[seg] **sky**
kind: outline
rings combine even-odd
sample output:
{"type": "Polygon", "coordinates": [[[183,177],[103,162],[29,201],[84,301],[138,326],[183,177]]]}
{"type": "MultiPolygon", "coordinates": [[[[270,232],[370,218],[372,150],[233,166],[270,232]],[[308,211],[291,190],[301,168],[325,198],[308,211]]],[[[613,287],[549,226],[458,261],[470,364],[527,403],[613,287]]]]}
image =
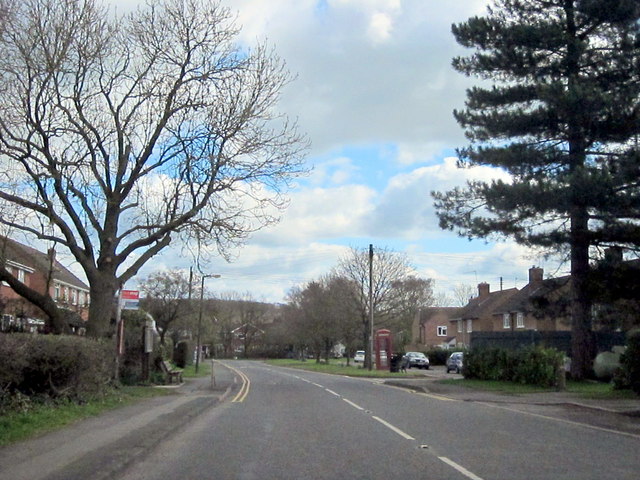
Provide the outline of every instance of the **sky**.
{"type": "MultiPolygon", "coordinates": [[[[306,161],[311,173],[297,180],[288,195],[291,202],[278,223],[251,236],[242,248],[233,251],[233,262],[214,257],[204,272],[221,276],[206,282],[213,295],[242,294],[259,301],[283,302],[292,287],[301,286],[328,273],[351,248],[383,248],[405,253],[417,276],[433,279],[438,296],[451,296],[454,287],[488,282],[493,290],[525,286],[530,266],[542,266],[547,274],[562,274],[557,265],[511,242],[469,241],[439,228],[430,191],[446,191],[471,179],[489,179],[505,174],[487,167],[462,170],[456,168],[455,149],[467,145],[463,130],[456,123],[451,111],[464,106],[465,90],[477,82],[452,70],[451,59],[466,52],[453,39],[450,25],[486,13],[487,0],[222,0],[223,4],[236,11],[242,30],[238,40],[250,45],[265,39],[284,60],[295,79],[283,92],[279,110],[296,119],[312,143],[306,161]]],[[[142,278],[155,270],[189,268],[190,261],[175,245],[154,258],[139,274],[142,278]]],[[[134,0],[111,0],[121,11],[139,3],[134,0]]],[[[126,288],[136,288],[134,280],[126,288]]]]}

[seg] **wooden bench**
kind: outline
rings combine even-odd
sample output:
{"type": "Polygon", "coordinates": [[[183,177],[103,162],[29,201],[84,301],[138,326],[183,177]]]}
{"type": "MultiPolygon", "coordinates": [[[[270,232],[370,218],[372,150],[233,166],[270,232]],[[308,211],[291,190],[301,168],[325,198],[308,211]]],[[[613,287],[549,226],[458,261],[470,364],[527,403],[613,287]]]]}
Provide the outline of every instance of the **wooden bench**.
{"type": "Polygon", "coordinates": [[[177,383],[182,383],[183,379],[182,380],[182,375],[183,369],[174,368],[168,361],[164,360],[160,362],[160,366],[163,372],[167,377],[169,384],[173,384],[174,377],[177,381],[177,383]]]}

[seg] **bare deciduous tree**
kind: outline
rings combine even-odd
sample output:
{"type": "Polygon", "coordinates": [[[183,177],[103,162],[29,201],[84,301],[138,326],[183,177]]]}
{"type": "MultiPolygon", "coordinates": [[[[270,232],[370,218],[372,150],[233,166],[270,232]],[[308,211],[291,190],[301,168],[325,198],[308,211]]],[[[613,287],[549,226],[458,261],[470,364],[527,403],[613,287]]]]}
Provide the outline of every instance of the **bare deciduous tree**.
{"type": "Polygon", "coordinates": [[[464,306],[468,304],[471,298],[477,295],[477,290],[472,285],[468,284],[457,284],[453,289],[453,297],[455,301],[457,306],[464,306]]]}
{"type": "MultiPolygon", "coordinates": [[[[385,249],[378,249],[374,251],[374,257],[372,265],[372,281],[369,280],[370,263],[368,250],[359,250],[354,248],[348,255],[339,262],[336,273],[352,282],[355,287],[354,294],[362,324],[362,339],[368,354],[370,330],[369,318],[370,304],[369,286],[371,282],[374,327],[390,326],[399,327],[395,323],[399,321],[401,325],[406,325],[407,318],[411,318],[411,312],[418,308],[431,305],[433,301],[432,286],[432,281],[413,277],[411,265],[405,255],[385,249]]],[[[366,354],[367,364],[370,356],[366,354]]]]}
{"type": "Polygon", "coordinates": [[[190,285],[188,272],[178,270],[158,271],[151,274],[140,282],[140,290],[144,293],[145,297],[140,304],[148,313],[152,315],[160,332],[160,341],[164,346],[167,330],[182,316],[192,313],[192,308],[188,300],[190,285]]]}
{"type": "MultiPolygon", "coordinates": [[[[107,333],[114,295],[147,262],[177,238],[215,246],[223,256],[250,233],[276,220],[278,209],[286,204],[282,194],[290,179],[304,171],[301,159],[307,143],[291,122],[274,110],[281,90],[290,79],[282,61],[263,44],[251,49],[237,45],[237,28],[229,11],[212,0],[159,0],[122,17],[110,13],[94,0],[25,0],[21,2],[3,2],[4,21],[0,35],[0,137],[0,223],[34,239],[52,241],[67,248],[86,274],[92,299],[87,330],[92,337],[107,333]],[[19,217],[3,214],[9,206],[22,213],[19,217]]],[[[26,288],[24,295],[36,303],[41,300],[26,288]]]]}

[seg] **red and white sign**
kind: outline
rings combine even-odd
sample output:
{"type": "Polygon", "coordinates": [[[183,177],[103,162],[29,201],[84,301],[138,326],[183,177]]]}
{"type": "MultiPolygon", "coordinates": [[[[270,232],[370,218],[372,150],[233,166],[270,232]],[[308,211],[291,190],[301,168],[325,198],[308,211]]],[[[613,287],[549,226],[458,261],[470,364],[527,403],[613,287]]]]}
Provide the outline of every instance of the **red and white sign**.
{"type": "Polygon", "coordinates": [[[121,295],[121,301],[122,309],[129,310],[134,310],[138,309],[139,305],[139,291],[135,290],[122,290],[121,295]]]}

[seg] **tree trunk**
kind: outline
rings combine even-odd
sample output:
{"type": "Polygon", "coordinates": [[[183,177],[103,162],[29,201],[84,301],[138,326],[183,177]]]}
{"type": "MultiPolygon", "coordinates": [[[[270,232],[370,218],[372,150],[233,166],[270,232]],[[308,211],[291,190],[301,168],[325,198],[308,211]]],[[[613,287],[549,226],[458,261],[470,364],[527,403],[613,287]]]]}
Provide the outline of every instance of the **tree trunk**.
{"type": "Polygon", "coordinates": [[[571,312],[572,324],[571,347],[572,354],[571,365],[571,374],[573,379],[582,380],[591,373],[594,348],[591,327],[591,302],[588,291],[589,273],[589,244],[584,238],[586,234],[586,213],[571,220],[574,227],[574,243],[571,252],[571,312]]]}
{"type": "Polygon", "coordinates": [[[105,280],[97,278],[90,282],[90,294],[91,302],[89,308],[89,320],[87,324],[87,336],[94,338],[103,338],[112,335],[112,330],[111,321],[115,316],[116,300],[115,296],[117,289],[114,281],[105,280]]]}

